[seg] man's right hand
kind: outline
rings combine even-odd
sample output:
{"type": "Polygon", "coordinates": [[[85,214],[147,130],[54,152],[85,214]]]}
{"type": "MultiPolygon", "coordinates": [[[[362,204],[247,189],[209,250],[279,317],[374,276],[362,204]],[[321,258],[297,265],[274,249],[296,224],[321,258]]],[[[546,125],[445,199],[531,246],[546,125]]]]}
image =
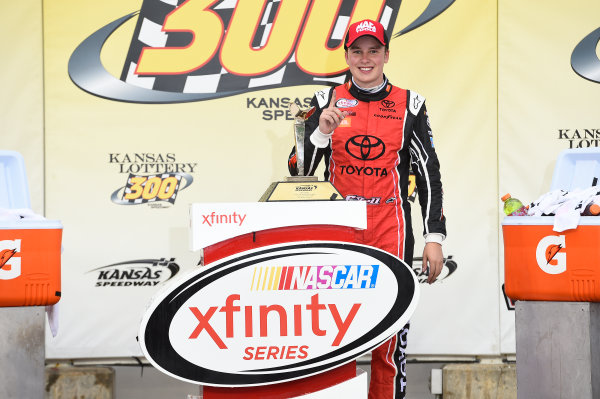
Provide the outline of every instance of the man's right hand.
{"type": "Polygon", "coordinates": [[[333,132],[339,125],[344,118],[348,115],[348,112],[341,110],[335,106],[336,100],[336,93],[334,88],[331,99],[329,104],[327,108],[323,109],[319,119],[319,130],[324,134],[329,134],[333,132]]]}

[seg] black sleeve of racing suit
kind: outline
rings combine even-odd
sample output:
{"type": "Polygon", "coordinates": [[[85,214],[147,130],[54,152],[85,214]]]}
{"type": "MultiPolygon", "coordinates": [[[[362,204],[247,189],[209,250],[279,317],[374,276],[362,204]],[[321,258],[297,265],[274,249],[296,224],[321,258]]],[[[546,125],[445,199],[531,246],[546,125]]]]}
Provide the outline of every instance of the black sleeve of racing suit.
{"type": "Polygon", "coordinates": [[[423,234],[434,233],[440,233],[446,236],[445,217],[443,213],[443,192],[440,171],[440,164],[433,145],[433,138],[425,105],[423,104],[416,117],[413,126],[413,132],[410,144],[410,149],[412,168],[415,175],[418,194],[423,220],[424,229],[423,234]]]}
{"type": "MultiPolygon", "coordinates": [[[[315,111],[305,122],[305,133],[304,152],[305,156],[304,165],[304,176],[313,176],[321,160],[325,157],[325,180],[328,180],[328,172],[327,168],[329,160],[330,151],[330,144],[325,148],[316,148],[310,140],[310,136],[319,125],[319,118],[322,112],[323,108],[320,107],[315,94],[311,100],[310,107],[315,107],[315,111]]],[[[296,167],[297,163],[295,147],[293,147],[288,160],[288,168],[291,176],[297,176],[297,171],[296,167]]],[[[325,104],[329,103],[333,91],[333,87],[328,92],[328,97],[325,104]]]]}

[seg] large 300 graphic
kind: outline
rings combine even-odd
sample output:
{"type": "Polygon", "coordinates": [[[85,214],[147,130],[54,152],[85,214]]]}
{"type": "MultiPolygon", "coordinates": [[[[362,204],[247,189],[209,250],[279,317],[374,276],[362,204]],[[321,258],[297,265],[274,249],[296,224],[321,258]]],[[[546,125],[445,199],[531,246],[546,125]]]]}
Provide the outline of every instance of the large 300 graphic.
{"type": "Polygon", "coordinates": [[[192,183],[193,179],[189,174],[181,173],[166,173],[162,174],[145,176],[130,174],[124,187],[117,189],[111,196],[112,202],[122,205],[132,205],[163,201],[174,204],[179,190],[184,189],[192,183]]]}
{"type": "MultiPolygon", "coordinates": [[[[188,47],[180,48],[144,48],[139,59],[136,73],[141,75],[180,74],[198,69],[207,64],[218,51],[222,66],[231,73],[244,76],[249,75],[261,75],[274,71],[288,61],[290,55],[295,51],[297,67],[310,74],[321,75],[337,74],[347,69],[343,56],[330,56],[344,51],[340,45],[332,49],[318,44],[327,42],[329,31],[336,22],[337,7],[332,7],[332,1],[314,1],[306,0],[280,1],[276,18],[271,25],[268,42],[257,50],[248,44],[249,40],[259,33],[260,22],[265,16],[265,1],[239,1],[233,12],[227,32],[220,15],[208,8],[218,2],[209,0],[187,1],[166,16],[162,29],[168,32],[186,31],[192,33],[197,40],[193,39],[188,47]]],[[[380,16],[386,0],[357,0],[355,6],[352,20],[358,17],[376,19],[380,16]]]]}
{"type": "Polygon", "coordinates": [[[74,83],[87,92],[104,98],[122,101],[146,103],[171,103],[204,100],[275,87],[323,83],[324,76],[331,85],[344,78],[347,67],[344,59],[342,41],[350,23],[367,18],[382,21],[390,37],[398,37],[430,21],[450,6],[455,0],[430,0],[422,13],[410,24],[395,34],[393,30],[402,0],[266,0],[250,1],[212,0],[172,0],[166,1],[144,0],[120,79],[109,74],[100,62],[100,54],[109,36],[127,21],[135,16],[135,12],[118,19],[100,29],[84,40],[73,53],[69,61],[69,74],[74,83]]]}

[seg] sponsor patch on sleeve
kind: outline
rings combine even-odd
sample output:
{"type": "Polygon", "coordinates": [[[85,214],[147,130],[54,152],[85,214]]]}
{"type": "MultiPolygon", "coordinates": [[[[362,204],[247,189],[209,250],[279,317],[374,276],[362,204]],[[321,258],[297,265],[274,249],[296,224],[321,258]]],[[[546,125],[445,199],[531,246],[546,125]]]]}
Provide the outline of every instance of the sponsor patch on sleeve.
{"type": "Polygon", "coordinates": [[[426,99],[416,92],[412,91],[410,91],[409,108],[410,112],[415,115],[417,115],[420,109],[424,103],[426,99]]]}
{"type": "Polygon", "coordinates": [[[328,87],[323,89],[316,92],[315,91],[315,96],[317,100],[320,109],[321,108],[327,107],[328,103],[329,96],[330,90],[333,88],[329,87],[328,87]]]}

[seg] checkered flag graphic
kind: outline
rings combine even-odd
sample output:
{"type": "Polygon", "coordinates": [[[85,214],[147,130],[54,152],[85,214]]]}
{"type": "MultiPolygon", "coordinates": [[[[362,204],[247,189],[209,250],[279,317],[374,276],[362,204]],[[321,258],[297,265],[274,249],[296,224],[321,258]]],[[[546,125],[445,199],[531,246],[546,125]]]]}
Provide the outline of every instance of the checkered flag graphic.
{"type": "MultiPolygon", "coordinates": [[[[138,60],[144,47],[186,47],[192,39],[192,34],[187,32],[163,32],[162,27],[167,15],[181,5],[186,0],[144,0],[120,79],[130,84],[154,90],[182,93],[211,93],[249,91],[288,86],[307,85],[335,85],[343,83],[347,77],[347,73],[319,77],[303,72],[296,63],[293,54],[279,69],[260,76],[243,76],[230,73],[221,65],[218,52],[202,67],[185,74],[144,76],[135,74],[138,60]]],[[[338,15],[327,44],[329,48],[335,48],[341,43],[345,35],[355,4],[358,0],[342,0],[338,15]]],[[[258,49],[266,44],[281,0],[268,0],[253,39],[253,48],[258,49]]],[[[399,9],[401,0],[386,0],[380,19],[390,38],[399,9]]],[[[227,29],[238,0],[223,0],[210,7],[223,21],[223,26],[227,29]]]]}
{"type": "Polygon", "coordinates": [[[125,195],[133,193],[132,188],[134,185],[138,185],[140,183],[136,183],[131,179],[135,178],[139,178],[139,175],[129,174],[123,195],[122,202],[129,204],[142,204],[159,201],[166,201],[174,205],[181,183],[182,175],[177,173],[163,173],[165,174],[147,175],[145,180],[141,185],[146,193],[147,184],[153,184],[154,178],[158,177],[162,183],[168,178],[175,178],[177,182],[175,188],[168,188],[174,192],[168,199],[160,199],[158,193],[161,189],[162,185],[156,185],[147,191],[157,194],[146,200],[141,193],[138,198],[132,199],[127,199],[125,195]]]}

